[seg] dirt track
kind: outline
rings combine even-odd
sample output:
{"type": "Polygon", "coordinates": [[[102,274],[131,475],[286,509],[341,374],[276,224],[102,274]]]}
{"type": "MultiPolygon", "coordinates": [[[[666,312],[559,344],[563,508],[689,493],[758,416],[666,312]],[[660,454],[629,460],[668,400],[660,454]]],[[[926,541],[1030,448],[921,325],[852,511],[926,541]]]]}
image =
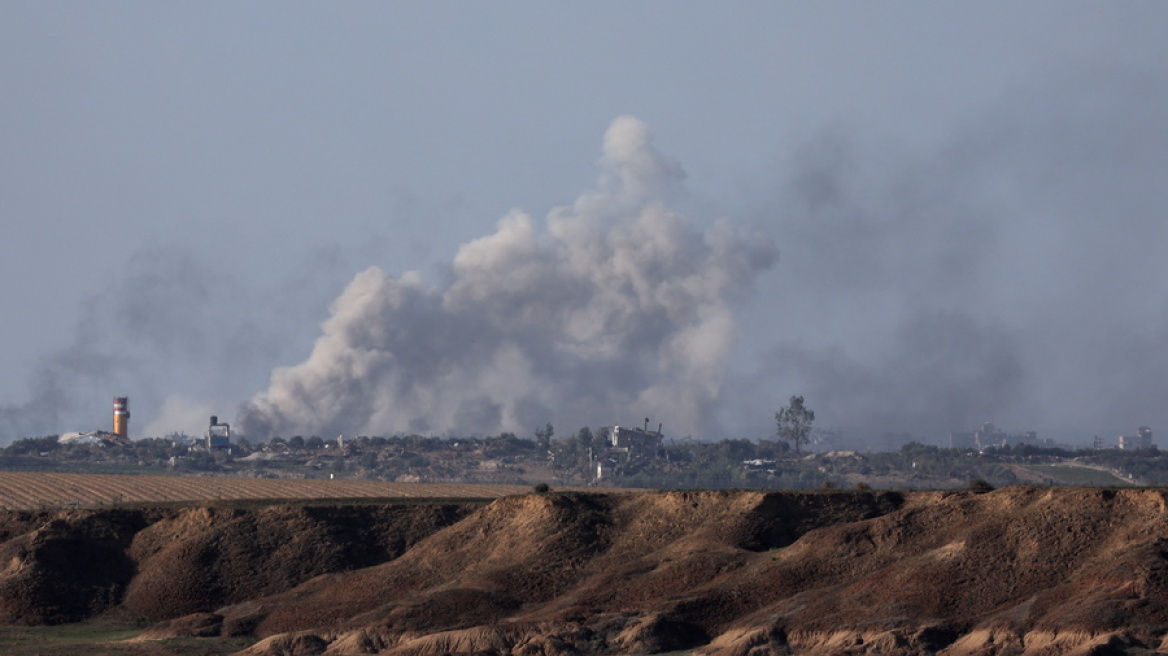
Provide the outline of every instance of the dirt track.
{"type": "Polygon", "coordinates": [[[503,498],[484,506],[399,506],[141,511],[76,511],[52,514],[10,513],[0,532],[0,612],[11,622],[58,621],[116,603],[163,620],[142,639],[197,635],[257,635],[249,655],[386,653],[404,656],[455,653],[571,655],[697,650],[711,656],[763,656],[767,654],[1065,654],[1146,653],[1168,643],[1168,498],[1163,491],[1017,487],[977,495],[966,492],[696,492],[536,495],[503,498]],[[81,566],[53,576],[81,550],[122,578],[78,583],[81,566]]]}

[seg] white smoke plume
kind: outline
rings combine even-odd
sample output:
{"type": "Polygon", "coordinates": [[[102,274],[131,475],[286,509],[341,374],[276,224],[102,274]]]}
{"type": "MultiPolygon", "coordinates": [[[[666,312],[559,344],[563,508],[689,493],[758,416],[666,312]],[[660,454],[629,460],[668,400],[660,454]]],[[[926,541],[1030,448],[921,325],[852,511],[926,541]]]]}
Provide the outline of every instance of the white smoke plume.
{"type": "Polygon", "coordinates": [[[335,302],[309,357],[299,365],[274,370],[269,388],[244,405],[237,425],[252,439],[301,433],[392,434],[402,432],[489,434],[501,431],[526,432],[549,421],[568,430],[651,418],[665,422],[672,434],[700,436],[710,425],[736,334],[733,307],[749,291],[757,275],[774,264],[778,253],[769,237],[742,233],[722,218],[703,231],[668,206],[686,176],[677,162],[655,150],[646,125],[632,116],[616,119],[605,134],[599,184],[571,205],[554,209],[542,222],[517,210],[500,219],[496,232],[463,245],[452,260],[449,282],[440,288],[429,285],[415,272],[394,278],[375,266],[357,275],[335,302]]]}

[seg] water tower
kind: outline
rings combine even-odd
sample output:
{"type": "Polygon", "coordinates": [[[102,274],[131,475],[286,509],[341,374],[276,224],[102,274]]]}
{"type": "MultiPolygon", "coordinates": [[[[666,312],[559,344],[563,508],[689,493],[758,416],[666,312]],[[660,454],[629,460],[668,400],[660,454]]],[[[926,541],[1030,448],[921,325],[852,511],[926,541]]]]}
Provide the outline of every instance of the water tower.
{"type": "Polygon", "coordinates": [[[124,439],[128,439],[128,426],[130,415],[128,408],[128,397],[115,397],[113,400],[113,434],[124,439]]]}

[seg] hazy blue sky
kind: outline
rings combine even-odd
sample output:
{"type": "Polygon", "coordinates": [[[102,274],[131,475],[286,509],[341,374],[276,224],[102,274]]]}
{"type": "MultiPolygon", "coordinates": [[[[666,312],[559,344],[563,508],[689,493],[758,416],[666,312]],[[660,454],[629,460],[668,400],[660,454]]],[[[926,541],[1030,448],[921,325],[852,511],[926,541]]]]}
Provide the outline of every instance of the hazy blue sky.
{"type": "MultiPolygon", "coordinates": [[[[111,397],[130,395],[134,432],[202,431],[209,413],[233,419],[249,399],[275,404],[286,384],[312,397],[323,383],[308,361],[370,351],[395,358],[379,375],[351,366],[331,395],[425,393],[429,404],[343,405],[312,415],[274,408],[256,430],[458,430],[467,420],[528,434],[544,414],[560,431],[652,418],[694,437],[771,436],[774,410],[791,394],[804,394],[823,426],[843,428],[857,440],[906,431],[933,438],[983,423],[1077,439],[1132,431],[1142,423],[1168,432],[1168,282],[1162,263],[1168,239],[1168,5],[1154,2],[921,2],[864,3],[731,2],[544,3],[0,2],[0,307],[5,308],[0,359],[0,444],[14,437],[107,427],[111,397]],[[652,286],[622,321],[665,322],[634,340],[627,325],[604,324],[629,339],[613,347],[601,333],[539,343],[508,361],[533,330],[572,331],[562,322],[485,326],[495,342],[450,365],[465,381],[508,386],[487,374],[505,360],[524,380],[512,397],[450,386],[446,369],[411,383],[404,355],[426,333],[465,339],[463,330],[406,328],[410,304],[400,299],[359,316],[406,334],[373,347],[350,339],[339,355],[322,336],[322,323],[358,289],[358,274],[381,294],[403,294],[396,281],[417,270],[415,318],[460,326],[492,312],[493,290],[470,307],[452,308],[459,289],[505,270],[514,260],[482,252],[516,235],[498,222],[516,207],[533,219],[528,256],[546,264],[642,230],[615,209],[631,201],[605,177],[647,162],[664,169],[636,173],[636,184],[669,183],[663,197],[639,198],[634,213],[663,204],[683,220],[669,248],[699,256],[703,265],[670,274],[710,278],[718,268],[749,261],[735,282],[645,309],[662,288],[652,286]],[[608,222],[591,238],[550,234],[548,217],[566,205],[580,225],[608,222]],[[737,247],[705,251],[722,217],[740,233],[737,247]],[[674,411],[662,402],[672,376],[690,377],[674,411]],[[620,367],[642,338],[659,357],[620,367]],[[683,343],[707,355],[681,364],[665,355],[683,343]],[[451,421],[415,415],[448,404],[451,421]],[[559,395],[544,392],[559,376],[572,379],[559,395]],[[587,206],[592,193],[607,194],[603,212],[587,206]],[[623,376],[634,382],[603,391],[604,382],[623,376]],[[272,370],[302,365],[277,383],[272,370]]],[[[624,283],[557,270],[564,288],[530,287],[566,307],[606,298],[624,283]]],[[[505,288],[522,295],[528,288],[503,275],[505,288]]]]}

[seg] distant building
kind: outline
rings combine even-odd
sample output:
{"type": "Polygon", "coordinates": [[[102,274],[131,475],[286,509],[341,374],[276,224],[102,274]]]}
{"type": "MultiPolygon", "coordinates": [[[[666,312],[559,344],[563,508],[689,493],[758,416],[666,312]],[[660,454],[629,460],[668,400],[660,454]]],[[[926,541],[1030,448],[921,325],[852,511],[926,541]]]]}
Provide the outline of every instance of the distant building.
{"type": "Polygon", "coordinates": [[[594,462],[595,471],[594,478],[598,480],[605,478],[619,471],[619,463],[614,459],[603,457],[594,462]]]}
{"type": "Polygon", "coordinates": [[[951,432],[950,437],[950,448],[973,448],[981,450],[991,447],[1002,447],[1008,445],[1024,444],[1033,445],[1051,445],[1051,440],[1040,440],[1036,431],[1029,431],[1014,433],[1008,433],[1000,429],[990,422],[986,422],[973,432],[951,432]]]}
{"type": "Polygon", "coordinates": [[[58,442],[62,444],[78,444],[108,446],[129,445],[133,443],[128,437],[128,424],[130,416],[128,409],[128,397],[114,397],[113,402],[113,428],[112,432],[100,430],[66,433],[60,436],[58,442]]]}
{"type": "Polygon", "coordinates": [[[225,422],[219,422],[217,416],[211,416],[208,430],[205,437],[205,445],[208,450],[219,449],[227,449],[231,447],[230,438],[230,425],[225,422]]]}
{"type": "Polygon", "coordinates": [[[1137,429],[1137,434],[1133,436],[1120,435],[1117,441],[1117,445],[1120,450],[1144,450],[1153,448],[1152,437],[1152,429],[1147,426],[1142,426],[1137,429]]]}
{"type": "Polygon", "coordinates": [[[648,419],[646,419],[644,428],[613,426],[609,434],[607,448],[590,453],[595,479],[601,479],[619,472],[627,472],[643,465],[650,461],[660,458],[663,450],[663,437],[660,424],[656,432],[648,429],[648,419]]]}
{"type": "Polygon", "coordinates": [[[648,419],[645,419],[645,428],[635,428],[616,426],[612,428],[610,439],[611,448],[615,450],[625,450],[631,454],[656,457],[662,446],[663,437],[660,424],[657,431],[648,431],[648,419]]]}

